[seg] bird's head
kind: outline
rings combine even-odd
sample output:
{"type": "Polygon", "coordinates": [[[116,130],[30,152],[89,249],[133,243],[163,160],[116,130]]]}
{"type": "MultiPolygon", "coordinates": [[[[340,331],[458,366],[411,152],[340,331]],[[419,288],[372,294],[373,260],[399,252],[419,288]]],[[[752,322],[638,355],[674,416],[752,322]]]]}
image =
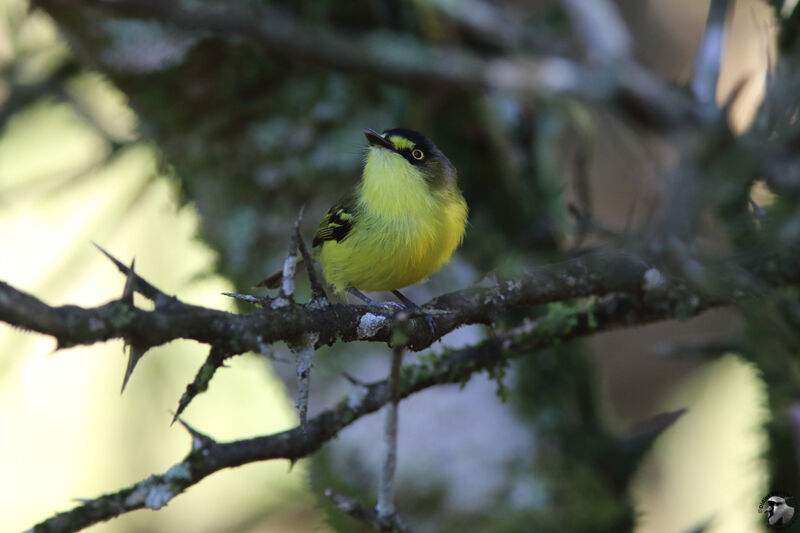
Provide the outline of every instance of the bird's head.
{"type": "Polygon", "coordinates": [[[777,496],[772,496],[767,500],[767,504],[769,508],[774,508],[782,506],[787,505],[788,499],[783,497],[777,496]]]}
{"type": "Polygon", "coordinates": [[[395,128],[379,133],[371,129],[364,129],[364,134],[370,145],[366,161],[366,168],[372,168],[385,175],[410,175],[415,176],[422,180],[433,190],[455,186],[457,179],[456,170],[447,158],[427,137],[416,131],[403,128],[395,128]]]}

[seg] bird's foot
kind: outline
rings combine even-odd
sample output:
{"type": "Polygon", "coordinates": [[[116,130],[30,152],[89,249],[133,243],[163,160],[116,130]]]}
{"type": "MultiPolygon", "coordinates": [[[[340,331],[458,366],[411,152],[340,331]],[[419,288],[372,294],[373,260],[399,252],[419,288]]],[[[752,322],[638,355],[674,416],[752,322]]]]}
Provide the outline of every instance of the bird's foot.
{"type": "MultiPolygon", "coordinates": [[[[409,310],[421,313],[425,312],[420,306],[409,299],[397,290],[390,291],[403,303],[389,302],[379,302],[370,298],[357,289],[350,287],[347,292],[369,305],[384,307],[400,310],[409,310]]],[[[436,338],[435,320],[430,316],[424,316],[425,321],[429,328],[433,339],[436,338]]]]}
{"type": "MultiPolygon", "coordinates": [[[[420,306],[409,299],[397,290],[390,291],[405,305],[406,309],[417,311],[424,313],[424,310],[420,306]]],[[[435,322],[431,316],[423,316],[428,326],[432,336],[432,339],[436,339],[436,333],[435,322]]]]}

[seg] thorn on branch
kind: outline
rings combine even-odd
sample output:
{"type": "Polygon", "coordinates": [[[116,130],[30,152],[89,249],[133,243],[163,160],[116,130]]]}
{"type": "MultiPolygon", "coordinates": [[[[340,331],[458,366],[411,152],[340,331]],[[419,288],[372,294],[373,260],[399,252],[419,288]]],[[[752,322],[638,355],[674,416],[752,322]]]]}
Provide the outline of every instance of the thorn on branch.
{"type": "Polygon", "coordinates": [[[224,361],[228,355],[223,351],[215,346],[212,346],[206,360],[200,368],[192,383],[188,384],[185,391],[180,398],[178,407],[173,417],[172,424],[177,420],[179,416],[197,395],[206,391],[211,380],[218,368],[224,366],[224,361]]]}
{"type": "Polygon", "coordinates": [[[216,444],[215,440],[207,435],[197,430],[186,422],[175,413],[173,411],[173,424],[176,419],[192,437],[192,451],[196,451],[216,444]]]}
{"type": "Polygon", "coordinates": [[[139,361],[150,347],[144,347],[133,344],[127,344],[128,354],[128,361],[121,388],[120,394],[124,393],[125,388],[133,372],[139,361]]]}
{"type": "Polygon", "coordinates": [[[246,294],[236,293],[223,292],[221,294],[229,297],[250,303],[263,306],[269,306],[273,299],[267,296],[259,296],[246,294]]]}
{"type": "MultiPolygon", "coordinates": [[[[169,303],[176,301],[176,298],[167,295],[133,272],[133,270],[125,265],[98,244],[93,242],[92,244],[101,252],[124,274],[133,279],[132,286],[134,291],[138,292],[148,299],[154,302],[156,309],[169,303]]],[[[126,279],[126,288],[128,283],[126,279]]]]}
{"type": "Polygon", "coordinates": [[[126,276],[126,280],[121,298],[121,302],[122,301],[132,306],[136,283],[135,278],[135,258],[133,258],[130,265],[129,270],[126,276]]]}

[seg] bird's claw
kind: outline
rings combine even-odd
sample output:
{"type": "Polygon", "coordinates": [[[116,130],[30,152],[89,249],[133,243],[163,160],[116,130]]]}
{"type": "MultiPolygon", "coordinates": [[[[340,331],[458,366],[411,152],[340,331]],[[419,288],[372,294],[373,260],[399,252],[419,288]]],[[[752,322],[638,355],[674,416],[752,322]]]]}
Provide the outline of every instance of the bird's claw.
{"type": "MultiPolygon", "coordinates": [[[[347,292],[369,305],[402,311],[404,310],[424,313],[423,309],[417,304],[410,300],[397,290],[391,291],[404,303],[390,302],[378,302],[372,299],[353,287],[348,287],[347,292]]],[[[425,321],[428,326],[434,342],[437,338],[434,318],[430,316],[424,316],[425,321]]]]}

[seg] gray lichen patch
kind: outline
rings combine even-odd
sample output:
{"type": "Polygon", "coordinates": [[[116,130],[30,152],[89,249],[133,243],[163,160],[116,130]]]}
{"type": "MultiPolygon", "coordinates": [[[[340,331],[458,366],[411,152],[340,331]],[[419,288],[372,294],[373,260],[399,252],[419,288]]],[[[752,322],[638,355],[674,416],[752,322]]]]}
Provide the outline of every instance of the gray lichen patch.
{"type": "Polygon", "coordinates": [[[376,335],[379,330],[383,327],[387,320],[386,317],[370,313],[366,313],[361,318],[357,327],[357,335],[359,339],[365,339],[370,338],[376,335]]]}

